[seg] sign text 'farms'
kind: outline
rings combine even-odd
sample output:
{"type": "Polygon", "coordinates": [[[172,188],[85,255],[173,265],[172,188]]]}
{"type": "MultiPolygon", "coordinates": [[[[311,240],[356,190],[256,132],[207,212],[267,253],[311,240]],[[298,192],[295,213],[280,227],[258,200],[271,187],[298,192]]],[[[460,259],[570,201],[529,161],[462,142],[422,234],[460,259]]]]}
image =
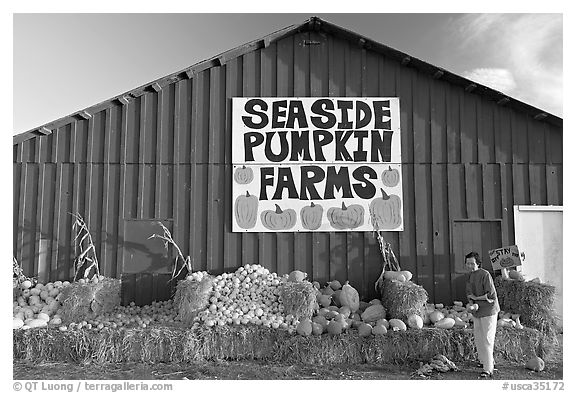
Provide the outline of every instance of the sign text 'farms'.
{"type": "Polygon", "coordinates": [[[401,147],[399,116],[399,102],[397,98],[233,98],[232,126],[233,194],[233,230],[256,232],[281,231],[370,231],[374,229],[393,231],[403,231],[401,147]]]}

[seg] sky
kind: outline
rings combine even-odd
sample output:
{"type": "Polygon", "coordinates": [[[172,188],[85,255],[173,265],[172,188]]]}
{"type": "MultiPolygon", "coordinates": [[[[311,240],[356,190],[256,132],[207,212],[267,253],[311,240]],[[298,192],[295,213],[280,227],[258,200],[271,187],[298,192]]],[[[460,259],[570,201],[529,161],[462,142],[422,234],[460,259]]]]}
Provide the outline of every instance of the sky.
{"type": "Polygon", "coordinates": [[[247,13],[222,14],[178,13],[169,14],[17,13],[13,14],[13,135],[22,133],[86,108],[288,26],[301,23],[313,15],[484,85],[558,116],[563,117],[563,15],[559,13],[488,14],[400,13],[310,13],[251,14],[247,13]]]}

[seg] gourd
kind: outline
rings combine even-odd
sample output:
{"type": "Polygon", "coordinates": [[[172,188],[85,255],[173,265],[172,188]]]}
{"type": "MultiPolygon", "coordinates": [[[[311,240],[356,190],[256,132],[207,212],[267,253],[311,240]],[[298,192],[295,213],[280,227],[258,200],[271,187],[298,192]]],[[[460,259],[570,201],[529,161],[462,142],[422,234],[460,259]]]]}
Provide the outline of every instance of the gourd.
{"type": "Polygon", "coordinates": [[[261,213],[261,221],[264,226],[268,229],[273,230],[287,230],[293,227],[296,223],[296,214],[295,210],[291,209],[282,210],[276,203],[276,211],[266,210],[261,213]]]}
{"type": "Polygon", "coordinates": [[[434,326],[438,328],[448,329],[452,328],[455,324],[455,320],[449,317],[446,317],[434,323],[434,326]]]}
{"type": "Polygon", "coordinates": [[[306,279],[307,275],[307,273],[298,270],[294,270],[296,271],[293,271],[289,274],[288,279],[289,282],[300,282],[306,279]]]}
{"type": "Polygon", "coordinates": [[[342,333],[343,329],[344,328],[342,323],[338,321],[334,320],[330,321],[327,327],[327,332],[332,335],[337,335],[342,333]]]}
{"type": "Polygon", "coordinates": [[[317,300],[319,304],[323,307],[328,307],[331,303],[331,296],[327,295],[320,294],[317,296],[317,300]]]}
{"type": "Polygon", "coordinates": [[[337,280],[333,280],[328,283],[328,285],[335,291],[340,290],[342,288],[342,284],[337,280]]]}
{"type": "Polygon", "coordinates": [[[361,319],[365,322],[373,322],[386,317],[386,311],[384,307],[380,304],[374,304],[367,308],[361,315],[361,319]]]}
{"type": "Polygon", "coordinates": [[[398,319],[391,319],[389,320],[390,328],[394,330],[406,331],[407,329],[406,325],[402,320],[398,319]]]}
{"type": "Polygon", "coordinates": [[[24,321],[22,319],[18,318],[13,318],[13,329],[18,329],[20,328],[24,325],[24,321]]]}
{"type": "Polygon", "coordinates": [[[30,328],[43,327],[47,326],[47,321],[43,319],[34,319],[27,322],[26,325],[30,327],[30,328]]]}
{"type": "Polygon", "coordinates": [[[299,322],[296,328],[297,333],[303,336],[310,336],[312,333],[312,322],[307,317],[299,322]]]}
{"type": "Polygon", "coordinates": [[[389,322],[385,319],[384,318],[377,320],[375,324],[378,325],[382,325],[386,327],[388,329],[390,326],[389,322]]]}
{"type": "Polygon", "coordinates": [[[341,307],[342,305],[340,302],[340,296],[341,290],[339,289],[340,290],[336,290],[332,296],[332,301],[337,308],[341,307]]]}
{"type": "Polygon", "coordinates": [[[389,168],[382,173],[382,182],[385,186],[390,187],[394,187],[399,184],[400,178],[400,174],[398,170],[399,169],[392,169],[390,165],[389,168]]]}
{"type": "Polygon", "coordinates": [[[372,335],[372,326],[366,323],[360,323],[357,329],[358,329],[359,336],[363,337],[367,337],[372,335]]]}
{"type": "Polygon", "coordinates": [[[351,310],[348,306],[344,305],[338,310],[339,314],[344,315],[344,317],[349,318],[351,314],[351,310]]]}
{"type": "Polygon", "coordinates": [[[350,229],[354,229],[363,225],[364,221],[364,206],[356,204],[347,207],[343,201],[341,208],[335,207],[328,208],[327,216],[328,220],[333,228],[341,230],[350,229]]]}
{"type": "Polygon", "coordinates": [[[258,205],[258,199],[255,195],[250,195],[247,190],[246,195],[241,195],[237,197],[235,202],[234,209],[235,216],[237,224],[240,228],[244,229],[248,229],[252,228],[256,225],[258,205]]]}
{"type": "Polygon", "coordinates": [[[411,314],[410,316],[409,314],[407,321],[409,326],[414,329],[422,329],[424,324],[422,317],[416,314],[411,314]]]}
{"type": "Polygon", "coordinates": [[[543,371],[545,367],[545,363],[544,360],[537,356],[536,356],[532,358],[527,362],[525,367],[533,371],[539,372],[543,371]]]}
{"type": "Polygon", "coordinates": [[[376,324],[372,329],[372,334],[375,335],[383,335],[387,334],[387,329],[384,325],[380,325],[376,324]]]}
{"type": "Polygon", "coordinates": [[[252,181],[254,177],[252,169],[248,167],[244,166],[240,167],[242,168],[237,168],[235,171],[234,176],[234,180],[239,184],[248,184],[252,181]]]}
{"type": "Polygon", "coordinates": [[[344,306],[348,306],[352,313],[358,311],[360,306],[359,297],[358,291],[354,288],[347,282],[346,282],[342,288],[339,297],[340,303],[344,306]]]}
{"type": "Polygon", "coordinates": [[[431,323],[435,324],[441,320],[445,318],[444,314],[437,310],[432,312],[429,315],[429,319],[431,323]]]}
{"type": "Polygon", "coordinates": [[[382,197],[380,198],[373,199],[369,206],[370,217],[372,218],[374,227],[378,230],[394,229],[401,225],[402,221],[402,213],[401,200],[399,196],[394,194],[389,195],[381,188],[382,197]]]}
{"type": "Polygon", "coordinates": [[[315,205],[312,201],[310,205],[303,207],[300,211],[300,216],[303,228],[310,230],[314,230],[319,229],[322,223],[323,209],[322,205],[315,205]]]}
{"type": "Polygon", "coordinates": [[[328,326],[329,322],[325,317],[318,315],[312,318],[313,323],[316,323],[322,326],[323,330],[324,329],[328,326]]]}
{"type": "Polygon", "coordinates": [[[411,272],[406,270],[402,271],[399,272],[406,278],[406,281],[410,281],[413,276],[411,272]]]}
{"type": "Polygon", "coordinates": [[[525,280],[521,272],[514,270],[510,270],[509,273],[509,277],[514,280],[523,281],[525,280]]]}

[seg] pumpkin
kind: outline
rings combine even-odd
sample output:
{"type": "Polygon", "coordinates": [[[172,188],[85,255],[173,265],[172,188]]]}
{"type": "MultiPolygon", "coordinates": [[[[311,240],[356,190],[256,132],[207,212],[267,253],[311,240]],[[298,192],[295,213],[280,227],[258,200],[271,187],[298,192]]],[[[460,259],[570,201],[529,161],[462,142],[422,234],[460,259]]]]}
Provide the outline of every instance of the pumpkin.
{"type": "Polygon", "coordinates": [[[296,271],[293,271],[289,274],[288,279],[289,282],[300,282],[306,279],[307,275],[307,273],[298,270],[294,270],[296,271]]]}
{"type": "Polygon", "coordinates": [[[389,322],[390,327],[392,330],[396,330],[405,331],[407,330],[406,324],[401,320],[399,319],[390,319],[389,322]]]}
{"type": "Polygon", "coordinates": [[[43,319],[47,321],[51,320],[50,319],[50,316],[46,313],[42,312],[37,315],[37,319],[43,319]]]}
{"type": "Polygon", "coordinates": [[[306,336],[310,336],[312,333],[312,323],[310,319],[306,318],[299,322],[296,328],[296,330],[299,335],[306,336]]]}
{"type": "Polygon", "coordinates": [[[385,271],[384,273],[384,277],[385,279],[394,280],[398,280],[400,276],[401,278],[402,276],[405,281],[406,278],[402,272],[398,271],[385,271]]]}
{"type": "Polygon", "coordinates": [[[376,336],[377,335],[383,335],[387,334],[388,329],[383,325],[378,325],[378,324],[373,327],[372,328],[372,334],[376,336]]]}
{"type": "Polygon", "coordinates": [[[344,306],[348,306],[352,313],[358,311],[360,306],[359,297],[358,291],[354,288],[347,282],[346,282],[342,288],[339,297],[340,303],[344,306]]]}
{"type": "Polygon", "coordinates": [[[42,327],[48,326],[47,325],[47,321],[43,319],[32,319],[25,324],[31,328],[42,327]]]}
{"type": "Polygon", "coordinates": [[[463,307],[463,302],[459,301],[455,301],[453,302],[454,306],[459,307],[463,307]]]}
{"type": "Polygon", "coordinates": [[[349,318],[351,314],[351,310],[348,306],[344,305],[338,310],[339,314],[344,315],[344,317],[349,318]]]}
{"type": "Polygon", "coordinates": [[[296,223],[296,214],[295,210],[291,209],[287,209],[283,211],[276,203],[276,211],[266,210],[261,213],[261,221],[264,226],[265,227],[270,230],[287,230],[293,227],[296,223]]]}
{"type": "Polygon", "coordinates": [[[310,230],[317,230],[322,225],[323,207],[320,205],[315,205],[312,201],[311,204],[312,205],[303,207],[300,211],[300,216],[303,228],[310,230]]]}
{"type": "Polygon", "coordinates": [[[254,177],[252,169],[248,167],[244,166],[240,167],[242,168],[237,168],[234,173],[234,180],[239,184],[247,184],[251,183],[254,177]]]}
{"type": "Polygon", "coordinates": [[[324,328],[321,324],[314,322],[312,324],[312,334],[315,335],[320,335],[324,332],[324,328]]]}
{"type": "Polygon", "coordinates": [[[386,327],[388,329],[390,326],[389,322],[385,319],[383,318],[376,321],[375,325],[382,325],[386,327]]]}
{"type": "Polygon", "coordinates": [[[361,315],[361,319],[365,322],[373,322],[386,317],[386,311],[384,307],[380,304],[374,304],[367,308],[361,315]]]}
{"type": "Polygon", "coordinates": [[[322,294],[326,295],[331,296],[333,295],[335,291],[328,285],[327,286],[320,290],[322,294]]]}
{"type": "Polygon", "coordinates": [[[335,291],[340,290],[342,288],[342,284],[337,280],[333,280],[328,283],[328,285],[335,291]]]}
{"type": "Polygon", "coordinates": [[[336,317],[336,316],[340,314],[338,312],[333,310],[329,310],[324,316],[326,319],[330,320],[336,317]]]}
{"type": "Polygon", "coordinates": [[[359,303],[359,309],[360,313],[366,310],[371,304],[367,302],[361,301],[359,303]]]}
{"type": "Polygon", "coordinates": [[[370,301],[369,304],[371,305],[382,304],[381,300],[378,299],[374,299],[370,301]]]}
{"type": "Polygon", "coordinates": [[[400,178],[400,174],[398,170],[399,169],[394,169],[389,166],[389,168],[382,173],[382,182],[385,186],[390,187],[394,187],[399,184],[400,178]]]}
{"type": "Polygon", "coordinates": [[[32,282],[30,280],[26,280],[21,283],[20,282],[20,287],[22,290],[26,290],[31,288],[32,286],[32,282]]]}
{"type": "Polygon", "coordinates": [[[340,302],[339,298],[341,291],[342,290],[336,290],[332,296],[332,301],[337,308],[341,307],[342,305],[340,302]]]}
{"type": "Polygon", "coordinates": [[[406,281],[410,281],[411,280],[413,276],[411,272],[410,271],[404,270],[405,271],[400,271],[401,274],[405,277],[406,281]]]}
{"type": "Polygon", "coordinates": [[[336,335],[341,334],[344,329],[344,327],[342,323],[338,321],[334,320],[330,321],[327,327],[327,332],[332,335],[336,335]]]}
{"type": "Polygon", "coordinates": [[[402,223],[402,213],[401,200],[399,196],[393,194],[389,195],[381,188],[382,197],[373,199],[369,206],[370,217],[371,217],[373,226],[378,230],[390,230],[399,227],[402,223]]]}
{"type": "Polygon", "coordinates": [[[320,325],[324,329],[328,326],[329,322],[325,317],[318,315],[312,318],[312,322],[320,325]]]}
{"type": "Polygon", "coordinates": [[[414,329],[422,329],[424,324],[424,322],[421,316],[416,314],[413,314],[409,315],[407,320],[408,326],[414,329]]]}
{"type": "Polygon", "coordinates": [[[522,272],[520,272],[516,270],[510,270],[509,273],[509,277],[514,280],[522,281],[526,280],[525,279],[521,273],[522,272]]]}
{"type": "Polygon", "coordinates": [[[247,190],[246,195],[241,195],[237,197],[235,202],[234,209],[235,216],[237,224],[240,228],[244,229],[248,229],[252,228],[256,225],[258,205],[258,199],[255,195],[250,195],[247,190]]]}
{"type": "Polygon", "coordinates": [[[439,311],[435,310],[428,315],[430,322],[434,324],[441,320],[445,318],[444,314],[439,311]]]}
{"type": "Polygon", "coordinates": [[[349,318],[356,321],[361,321],[361,317],[360,316],[357,312],[354,312],[350,314],[349,318]]]}
{"type": "Polygon", "coordinates": [[[334,207],[328,208],[327,216],[328,220],[333,228],[341,230],[350,229],[354,229],[363,225],[364,221],[364,207],[360,205],[356,204],[347,207],[343,201],[341,208],[334,207]]]}
{"type": "Polygon", "coordinates": [[[539,372],[543,371],[545,367],[545,363],[544,360],[537,356],[536,356],[527,361],[525,367],[533,371],[539,372]]]}
{"type": "Polygon", "coordinates": [[[446,329],[448,329],[452,328],[455,324],[455,320],[449,317],[446,317],[434,323],[434,327],[446,329]]]}
{"type": "Polygon", "coordinates": [[[467,326],[467,325],[459,316],[455,316],[452,318],[456,321],[455,322],[454,326],[457,327],[461,327],[466,328],[467,326]]]}
{"type": "Polygon", "coordinates": [[[359,336],[363,337],[367,337],[372,335],[372,326],[366,323],[360,323],[357,328],[358,330],[359,336]]]}

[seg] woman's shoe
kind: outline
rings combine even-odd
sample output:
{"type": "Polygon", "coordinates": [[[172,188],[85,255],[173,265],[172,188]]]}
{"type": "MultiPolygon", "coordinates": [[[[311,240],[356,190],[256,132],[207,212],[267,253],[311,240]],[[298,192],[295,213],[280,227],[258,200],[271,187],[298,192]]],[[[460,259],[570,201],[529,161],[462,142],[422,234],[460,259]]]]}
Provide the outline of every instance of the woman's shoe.
{"type": "Polygon", "coordinates": [[[480,378],[483,379],[488,379],[493,378],[493,373],[489,373],[489,372],[484,371],[480,374],[480,378]]]}

